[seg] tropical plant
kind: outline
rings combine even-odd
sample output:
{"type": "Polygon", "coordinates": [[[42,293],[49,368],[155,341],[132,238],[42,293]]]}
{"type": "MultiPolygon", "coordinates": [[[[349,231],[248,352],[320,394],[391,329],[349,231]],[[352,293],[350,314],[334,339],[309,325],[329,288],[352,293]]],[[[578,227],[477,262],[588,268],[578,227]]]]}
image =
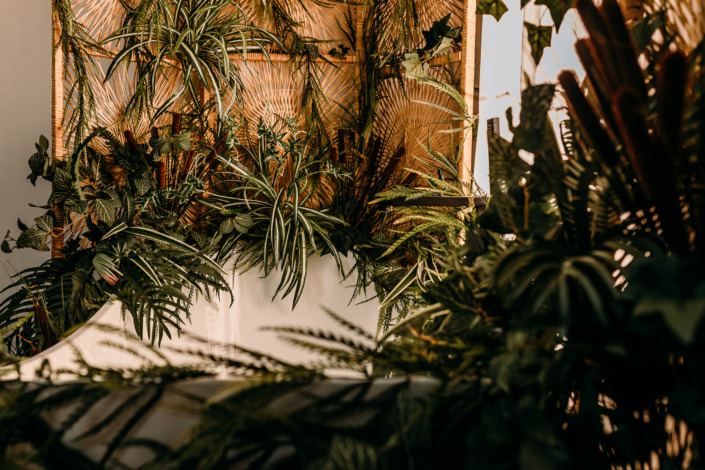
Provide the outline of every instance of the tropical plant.
{"type": "MultiPolygon", "coordinates": [[[[179,179],[176,186],[165,186],[166,172],[183,172],[184,168],[166,164],[167,156],[192,156],[188,134],[174,134],[173,138],[155,139],[153,151],[136,144],[128,131],[128,145],[123,146],[108,132],[98,129],[65,161],[51,161],[47,153],[46,139],[42,137],[30,162],[32,183],[40,176],[54,183],[49,203],[59,204],[68,221],[68,225],[57,232],[52,211],[38,217],[30,228],[19,222],[21,233],[15,242],[16,247],[46,250],[46,243],[54,237],[66,239],[62,256],[16,274],[15,281],[5,290],[16,290],[0,304],[1,327],[14,332],[5,339],[10,351],[19,355],[52,346],[63,333],[84,322],[106,301],[119,300],[132,315],[136,331],[153,341],[159,341],[187,320],[194,293],[209,297],[212,288],[215,292],[228,291],[229,285],[221,268],[201,251],[184,241],[190,236],[196,238],[198,225],[184,218],[189,216],[195,191],[204,184],[193,176],[179,179]],[[110,155],[102,155],[87,145],[99,135],[110,143],[110,155]]],[[[194,169],[209,166],[201,159],[201,165],[190,163],[194,169]]],[[[11,247],[6,238],[2,248],[7,252],[11,247]]]]}
{"type": "Polygon", "coordinates": [[[128,14],[125,26],[104,40],[104,44],[123,43],[122,47],[113,59],[106,73],[106,81],[127,60],[135,60],[139,79],[128,109],[138,115],[155,107],[154,120],[171,107],[187,92],[190,105],[203,112],[203,90],[211,95],[215,103],[217,115],[223,117],[232,103],[224,104],[225,90],[237,98],[240,93],[239,65],[232,60],[230,55],[239,55],[245,58],[248,52],[262,52],[266,54],[268,45],[282,46],[277,37],[263,29],[250,24],[240,8],[228,9],[232,4],[231,0],[185,1],[158,0],[142,2],[128,14]],[[180,86],[165,103],[155,103],[157,79],[160,75],[176,73],[180,78],[180,86]]]}
{"type": "MultiPolygon", "coordinates": [[[[547,115],[556,93],[555,85],[532,85],[523,92],[521,115],[510,142],[497,136],[490,137],[493,195],[486,212],[467,227],[465,243],[447,258],[448,276],[428,286],[424,296],[430,306],[395,326],[378,341],[340,315],[332,315],[349,333],[346,337],[313,330],[277,328],[300,346],[325,354],[331,367],[348,367],[362,374],[360,381],[322,382],[316,370],[290,366],[255,355],[249,365],[234,361],[228,364],[253,381],[237,383],[201,406],[203,420],[172,449],[155,442],[127,441],[122,426],[101,464],[107,464],[116,446],[146,446],[157,454],[153,463],[159,466],[218,468],[240,465],[255,468],[411,468],[428,465],[446,468],[701,468],[704,453],[703,344],[704,285],[699,237],[703,147],[703,41],[687,55],[651,43],[660,65],[642,70],[615,0],[603,0],[598,8],[588,0],[576,4],[590,36],[579,45],[588,73],[588,98],[567,73],[560,77],[572,114],[556,137],[547,115]],[[436,380],[404,379],[407,374],[424,374],[436,380]],[[665,213],[675,205],[682,219],[665,213]],[[657,182],[656,171],[672,171],[657,182]],[[374,377],[397,378],[383,384],[374,377]],[[519,156],[531,152],[528,163],[519,156]],[[614,74],[628,74],[614,82],[614,74]]],[[[51,452],[60,452],[77,465],[85,462],[80,455],[66,450],[59,438],[75,421],[53,434],[37,414],[48,407],[88,402],[112,384],[134,387],[148,400],[135,416],[142,415],[164,389],[164,377],[185,377],[183,370],[130,372],[138,381],[86,367],[85,381],[61,389],[83,393],[47,393],[43,382],[31,389],[4,389],[5,442],[15,444],[10,459],[29,447],[39,463],[51,452]]]]}
{"type": "Polygon", "coordinates": [[[318,157],[307,150],[310,139],[289,124],[282,127],[260,123],[256,142],[240,142],[234,135],[229,144],[235,152],[235,157],[221,158],[223,169],[220,173],[219,191],[200,201],[211,209],[227,216],[220,226],[216,239],[212,242],[217,245],[217,260],[222,263],[234,256],[236,269],[246,269],[262,266],[265,276],[276,270],[281,274],[281,281],[274,295],[294,293],[293,306],[298,302],[305,284],[309,257],[314,254],[331,253],[343,275],[339,255],[330,238],[330,233],[345,222],[324,208],[317,208],[312,202],[319,191],[320,179],[329,172],[318,157]]]}

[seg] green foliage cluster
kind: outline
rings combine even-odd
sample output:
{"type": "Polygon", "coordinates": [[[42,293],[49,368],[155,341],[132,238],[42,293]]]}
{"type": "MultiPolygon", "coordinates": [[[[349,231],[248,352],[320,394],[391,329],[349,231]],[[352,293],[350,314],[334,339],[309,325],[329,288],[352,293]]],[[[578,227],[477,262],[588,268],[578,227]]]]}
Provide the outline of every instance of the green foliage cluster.
{"type": "MultiPolygon", "coordinates": [[[[164,334],[169,336],[187,319],[195,294],[210,298],[211,292],[229,292],[229,285],[223,270],[193,243],[198,236],[193,225],[179,217],[194,204],[194,188],[202,187],[203,182],[192,176],[179,181],[178,186],[162,186],[159,174],[165,160],[181,158],[192,149],[188,134],[167,136],[157,140],[152,149],[145,145],[123,145],[107,131],[98,128],[68,160],[52,162],[48,155],[46,139],[42,137],[37,145],[38,152],[30,158],[30,181],[42,177],[54,183],[45,215],[37,218],[31,228],[17,221],[22,231],[15,243],[17,248],[47,250],[46,243],[56,236],[65,241],[61,257],[51,259],[40,266],[20,272],[5,290],[16,291],[5,298],[0,306],[0,323],[7,334],[6,344],[11,353],[23,355],[52,346],[63,333],[84,322],[107,301],[120,300],[133,317],[136,331],[153,341],[160,341],[164,334]],[[107,155],[96,151],[87,144],[98,137],[105,139],[109,148],[107,155]],[[57,231],[53,208],[58,207],[68,223],[57,231]]],[[[6,251],[11,248],[7,238],[2,246],[6,251]]]]}
{"type": "MultiPolygon", "coordinates": [[[[42,137],[29,163],[33,185],[40,176],[54,185],[44,214],[30,228],[19,222],[20,235],[15,239],[7,234],[1,249],[28,248],[44,251],[50,241],[60,257],[17,274],[6,292],[16,291],[0,304],[0,318],[10,352],[25,355],[45,349],[90,317],[105,301],[118,300],[132,313],[137,331],[156,342],[187,320],[194,293],[228,290],[220,267],[234,255],[237,269],[263,268],[265,275],[275,271],[282,277],[277,294],[293,294],[294,305],[303,292],[309,256],[330,252],[339,263],[339,253],[355,252],[360,277],[357,296],[372,282],[385,303],[384,329],[389,326],[393,311],[407,312],[422,301],[418,294],[432,274],[439,275],[438,257],[448,245],[455,245],[461,227],[450,214],[428,210],[400,217],[403,222],[431,230],[415,229],[410,234],[386,229],[397,218],[368,205],[376,193],[393,186],[403,151],[391,159],[379,152],[386,136],[368,136],[365,129],[374,121],[376,102],[368,102],[367,116],[351,116],[350,153],[347,163],[332,158],[331,142],[322,113],[318,41],[301,36],[285,5],[275,1],[253,6],[258,22],[273,28],[256,27],[239,6],[229,1],[196,1],[147,0],[122,5],[125,15],[123,26],[98,44],[76,19],[69,1],[56,4],[65,60],[76,79],[68,140],[72,153],[64,162],[49,157],[47,140],[42,137]],[[241,94],[240,63],[233,56],[246,59],[248,53],[290,52],[296,74],[303,74],[309,133],[302,133],[277,116],[275,125],[259,124],[256,138],[241,129],[254,123],[233,123],[228,113],[241,94]],[[116,49],[104,80],[127,68],[135,72],[135,87],[124,111],[124,127],[136,129],[141,119],[155,124],[167,113],[174,114],[172,129],[153,127],[148,144],[138,144],[146,138],[127,131],[124,137],[89,127],[95,108],[89,76],[96,68],[90,53],[110,54],[103,46],[116,49]],[[178,86],[165,102],[156,102],[159,81],[176,71],[178,86]],[[367,170],[377,172],[356,185],[356,176],[367,170]]],[[[449,51],[460,29],[448,27],[448,15],[426,32],[419,53],[437,55],[449,51]]],[[[387,61],[370,56],[369,72],[378,77],[368,85],[376,90],[392,76],[378,76],[387,61]]],[[[444,174],[457,181],[457,162],[442,161],[444,174]]],[[[368,11],[372,19],[387,5],[379,3],[368,11]]],[[[411,46],[405,41],[393,45],[400,50],[411,46]]],[[[447,191],[453,185],[440,181],[447,191]]],[[[403,8],[395,13],[407,16],[403,8]]]]}
{"type": "MultiPolygon", "coordinates": [[[[91,431],[108,427],[123,412],[125,417],[97,467],[109,466],[117,448],[147,447],[155,454],[150,466],[184,468],[347,468],[392,469],[425,467],[533,469],[643,467],[657,460],[661,468],[702,468],[705,451],[703,391],[705,284],[702,268],[705,207],[703,198],[705,42],[687,54],[671,49],[669,37],[635,48],[615,0],[577,1],[576,6],[589,34],[576,45],[587,72],[586,93],[570,72],[558,77],[571,114],[557,136],[547,116],[557,94],[555,84],[529,86],[522,94],[522,109],[511,140],[490,136],[492,198],[484,215],[463,222],[464,244],[442,258],[431,236],[414,236],[417,260],[444,264],[444,276],[424,284],[427,307],[401,321],[377,340],[339,314],[330,314],[350,333],[345,336],[294,328],[276,329],[295,343],[328,358],[327,366],[352,369],[364,377],[356,381],[326,382],[319,370],[292,366],[244,350],[242,361],[215,359],[234,373],[247,378],[207,401],[191,395],[184,397],[200,412],[201,420],[174,446],[129,438],[130,427],[151,408],[174,380],[208,376],[210,372],[170,368],[104,372],[82,362],[80,381],[63,386],[3,384],[3,450],[7,461],[50,465],[57,454],[77,469],[97,466],[61,441],[61,437],[112,388],[142,399],[139,409],[118,408],[91,431]],[[78,409],[58,432],[48,428],[41,412],[70,404],[78,409]],[[655,63],[641,71],[637,58],[643,51],[655,63]],[[314,387],[330,384],[327,393],[314,387]]],[[[205,204],[219,214],[217,236],[235,243],[250,232],[270,251],[275,266],[282,257],[282,246],[296,242],[285,234],[298,233],[309,243],[307,228],[330,220],[328,214],[303,211],[300,205],[310,181],[305,178],[277,187],[269,170],[278,169],[282,145],[293,152],[300,169],[308,168],[300,140],[283,138],[265,126],[260,129],[261,146],[246,152],[255,162],[224,160],[226,175],[213,183],[228,186],[228,178],[239,180],[229,195],[205,204]],[[252,207],[249,221],[243,214],[252,207]]],[[[425,176],[434,195],[456,190],[441,179],[425,176]]],[[[436,236],[454,237],[461,222],[439,224],[436,236]]],[[[420,194],[397,189],[381,194],[380,201],[420,194]]],[[[145,229],[129,226],[118,230],[146,238],[145,229]]],[[[397,252],[409,239],[377,248],[397,252]]],[[[31,231],[51,230],[47,220],[38,220],[31,231]]],[[[405,216],[436,221],[414,209],[405,216]]],[[[359,207],[340,213],[357,221],[359,207]]],[[[69,201],[76,185],[66,185],[69,201]]],[[[51,170],[34,162],[42,174],[51,170]]]]}

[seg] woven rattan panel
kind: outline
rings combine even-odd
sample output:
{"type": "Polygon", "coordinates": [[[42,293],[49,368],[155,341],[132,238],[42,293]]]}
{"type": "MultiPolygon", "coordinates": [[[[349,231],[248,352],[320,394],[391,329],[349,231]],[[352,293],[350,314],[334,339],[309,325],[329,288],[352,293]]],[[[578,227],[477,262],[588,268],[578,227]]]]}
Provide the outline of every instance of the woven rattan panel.
{"type": "MultiPolygon", "coordinates": [[[[306,4],[306,10],[297,2],[286,2],[291,17],[300,23],[301,35],[324,41],[319,47],[324,56],[317,60],[319,67],[318,74],[324,95],[329,99],[324,111],[332,137],[348,109],[355,106],[360,89],[359,69],[365,59],[364,22],[369,20],[370,8],[340,3],[326,5],[306,4]],[[338,45],[351,50],[344,58],[324,54],[338,45]]],[[[422,32],[449,13],[451,26],[463,26],[462,49],[435,59],[434,63],[444,65],[456,73],[454,84],[466,98],[471,111],[477,108],[475,96],[478,35],[475,25],[474,0],[417,0],[414,10],[416,28],[411,30],[406,26],[415,22],[413,18],[397,19],[402,0],[379,2],[376,13],[381,49],[375,52],[383,55],[386,46],[403,41],[410,44],[423,44],[422,32]]],[[[433,124],[449,119],[439,107],[459,110],[451,100],[434,88],[406,80],[386,84],[379,105],[379,120],[375,125],[378,132],[391,137],[384,144],[390,148],[402,142],[408,150],[405,165],[414,167],[421,156],[419,139],[428,140],[429,131],[434,150],[448,154],[459,142],[459,136],[441,135],[436,131],[447,130],[449,124],[433,124]],[[429,102],[440,107],[423,106],[416,101],[429,102]]],[[[244,89],[243,106],[234,108],[232,113],[255,120],[269,113],[276,113],[304,126],[302,102],[303,85],[290,56],[283,54],[249,54],[245,63],[241,64],[244,89]]],[[[123,113],[136,79],[129,70],[122,70],[104,84],[103,80],[109,57],[97,61],[98,67],[90,72],[92,85],[95,90],[97,110],[90,124],[111,128],[117,135],[126,126],[123,113]]],[[[120,0],[74,0],[72,4],[76,19],[85,26],[92,37],[100,41],[121,27],[125,17],[125,8],[120,0]]],[[[63,64],[60,53],[56,53],[54,68],[54,111],[53,142],[56,156],[63,156],[72,146],[66,140],[66,118],[76,104],[65,98],[72,84],[71,64],[63,64]]],[[[254,23],[264,27],[275,28],[263,15],[260,1],[246,0],[238,5],[254,23]]],[[[166,98],[178,84],[167,72],[158,85],[157,100],[166,98]]],[[[147,136],[149,123],[132,123],[128,126],[138,138],[147,136]]],[[[468,145],[464,157],[464,168],[472,168],[472,146],[468,145]]],[[[60,32],[55,21],[55,41],[60,32]]],[[[243,62],[239,56],[232,60],[243,62]]]]}

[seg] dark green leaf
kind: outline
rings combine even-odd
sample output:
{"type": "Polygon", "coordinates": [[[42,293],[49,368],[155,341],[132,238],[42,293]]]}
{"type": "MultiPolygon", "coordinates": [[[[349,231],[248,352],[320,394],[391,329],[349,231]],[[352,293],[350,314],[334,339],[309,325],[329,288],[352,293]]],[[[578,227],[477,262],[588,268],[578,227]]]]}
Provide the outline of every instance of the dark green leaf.
{"type": "Polygon", "coordinates": [[[53,229],[53,225],[54,221],[52,215],[46,214],[40,217],[39,217],[34,220],[36,225],[39,229],[49,233],[53,229]]]}
{"type": "Polygon", "coordinates": [[[46,153],[49,147],[49,142],[47,138],[43,135],[40,135],[39,141],[39,145],[38,149],[40,153],[46,153]]]}
{"type": "Polygon", "coordinates": [[[143,196],[153,187],[152,180],[144,174],[134,180],[135,189],[137,190],[138,195],[143,196]]]}
{"type": "Polygon", "coordinates": [[[121,206],[120,202],[115,200],[98,199],[94,201],[94,207],[99,219],[106,223],[109,227],[113,224],[115,220],[115,211],[121,206]]]}
{"type": "Polygon", "coordinates": [[[17,221],[17,225],[18,227],[21,231],[25,231],[28,229],[28,225],[27,227],[18,217],[17,221]]]}
{"type": "Polygon", "coordinates": [[[250,215],[248,214],[240,214],[231,220],[233,224],[237,231],[243,234],[248,232],[249,230],[254,224],[250,215]]]}
{"type": "Polygon", "coordinates": [[[55,187],[55,191],[62,193],[69,193],[73,186],[73,180],[71,174],[65,170],[61,168],[57,168],[55,172],[53,182],[55,187]]]}
{"type": "Polygon", "coordinates": [[[536,0],[535,3],[537,5],[543,5],[547,6],[552,18],[556,31],[559,30],[565,15],[568,10],[573,7],[575,0],[536,0]]]}
{"type": "Polygon", "coordinates": [[[45,242],[48,236],[48,233],[36,227],[32,227],[25,231],[19,236],[16,244],[18,248],[32,248],[41,251],[46,251],[45,242]]]}
{"type": "Polygon", "coordinates": [[[0,250],[5,253],[11,253],[12,251],[12,250],[7,240],[3,240],[3,241],[0,245],[0,250]]]}
{"type": "Polygon", "coordinates": [[[545,48],[551,46],[552,32],[552,26],[538,26],[527,22],[523,22],[527,31],[528,39],[531,49],[532,57],[537,65],[540,63],[545,48]]]}
{"type": "Polygon", "coordinates": [[[476,14],[481,15],[489,15],[493,16],[498,22],[504,14],[509,10],[502,0],[480,0],[477,6],[476,10],[476,14]]]}
{"type": "Polygon", "coordinates": [[[220,228],[220,232],[225,235],[231,234],[234,229],[235,229],[235,225],[232,220],[233,219],[226,219],[221,223],[220,228]]]}

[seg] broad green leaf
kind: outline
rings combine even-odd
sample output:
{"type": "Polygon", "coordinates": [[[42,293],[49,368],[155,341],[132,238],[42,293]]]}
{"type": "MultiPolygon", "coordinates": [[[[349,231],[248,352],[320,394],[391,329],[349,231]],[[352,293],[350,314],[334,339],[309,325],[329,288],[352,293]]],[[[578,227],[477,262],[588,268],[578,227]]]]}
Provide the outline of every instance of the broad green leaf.
{"type": "Polygon", "coordinates": [[[143,174],[139,177],[134,180],[135,189],[136,189],[139,196],[145,195],[153,187],[152,180],[143,174]]]}
{"type": "Polygon", "coordinates": [[[559,30],[566,13],[569,9],[573,7],[575,0],[536,0],[535,3],[537,5],[543,5],[547,6],[554,24],[557,32],[559,30]]]}
{"type": "Polygon", "coordinates": [[[243,234],[247,233],[254,224],[253,220],[249,214],[240,214],[232,219],[235,229],[239,232],[243,234]]]}
{"type": "Polygon", "coordinates": [[[655,314],[660,314],[666,324],[678,338],[686,344],[692,344],[699,325],[705,312],[705,299],[701,298],[687,299],[651,298],[647,298],[637,303],[634,309],[634,315],[655,314]]]}
{"type": "Polygon", "coordinates": [[[538,26],[527,22],[523,22],[527,31],[528,40],[531,47],[532,57],[537,65],[540,63],[545,48],[550,46],[553,32],[551,26],[538,26]]]}
{"type": "Polygon", "coordinates": [[[221,223],[219,231],[225,235],[232,233],[235,228],[235,224],[233,223],[232,219],[226,219],[221,223]]]}
{"type": "Polygon", "coordinates": [[[46,214],[40,217],[34,219],[36,227],[45,232],[50,232],[53,228],[53,218],[50,214],[46,214]]]}
{"type": "Polygon", "coordinates": [[[501,0],[480,0],[477,6],[476,10],[476,14],[481,15],[490,15],[494,17],[496,21],[499,21],[504,14],[508,11],[506,4],[501,0]]]}
{"type": "Polygon", "coordinates": [[[420,78],[426,78],[428,75],[429,65],[426,63],[422,63],[417,53],[405,53],[405,59],[402,63],[405,69],[405,77],[412,80],[420,78]]]}
{"type": "Polygon", "coordinates": [[[115,220],[115,211],[121,206],[120,202],[115,200],[101,199],[97,199],[94,203],[95,212],[98,216],[98,218],[111,227],[115,220]]]}
{"type": "Polygon", "coordinates": [[[70,193],[73,186],[73,180],[71,174],[65,170],[61,168],[57,168],[55,172],[53,181],[56,191],[66,193],[70,193]]]}
{"type": "Polygon", "coordinates": [[[47,138],[43,135],[40,135],[38,147],[38,151],[41,153],[46,153],[49,147],[49,142],[47,138]]]}
{"type": "Polygon", "coordinates": [[[42,230],[34,226],[21,233],[16,243],[18,248],[32,248],[41,251],[46,251],[45,242],[48,236],[48,232],[42,230]]]}

